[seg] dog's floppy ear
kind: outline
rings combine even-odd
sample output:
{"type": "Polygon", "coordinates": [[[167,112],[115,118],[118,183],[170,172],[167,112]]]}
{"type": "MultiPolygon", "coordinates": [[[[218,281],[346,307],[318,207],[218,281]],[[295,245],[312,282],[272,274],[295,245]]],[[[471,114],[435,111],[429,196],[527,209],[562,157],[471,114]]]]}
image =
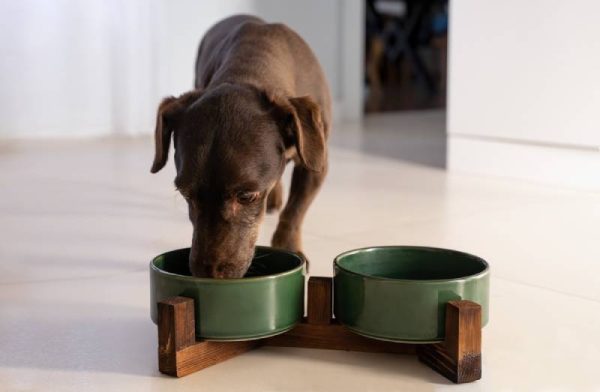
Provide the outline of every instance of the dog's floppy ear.
{"type": "Polygon", "coordinates": [[[323,170],[327,160],[326,151],[325,125],[324,125],[320,108],[309,96],[286,98],[268,97],[274,107],[277,117],[279,118],[286,146],[289,144],[294,144],[296,148],[299,158],[303,165],[310,170],[319,172],[323,170]]]}
{"type": "Polygon", "coordinates": [[[176,98],[171,96],[163,99],[158,108],[157,115],[155,133],[155,155],[151,170],[151,173],[156,173],[164,167],[168,159],[169,148],[172,134],[176,126],[179,115],[201,95],[200,90],[193,90],[182,95],[176,98]]]}

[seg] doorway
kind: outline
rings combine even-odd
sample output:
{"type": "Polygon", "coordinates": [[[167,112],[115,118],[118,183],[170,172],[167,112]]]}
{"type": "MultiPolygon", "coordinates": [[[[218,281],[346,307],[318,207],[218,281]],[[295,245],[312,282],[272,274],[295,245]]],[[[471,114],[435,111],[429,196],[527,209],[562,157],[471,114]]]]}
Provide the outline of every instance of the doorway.
{"type": "Polygon", "coordinates": [[[370,148],[379,154],[430,166],[445,167],[446,157],[446,102],[448,15],[448,0],[365,0],[365,41],[364,78],[365,148],[370,148]]]}

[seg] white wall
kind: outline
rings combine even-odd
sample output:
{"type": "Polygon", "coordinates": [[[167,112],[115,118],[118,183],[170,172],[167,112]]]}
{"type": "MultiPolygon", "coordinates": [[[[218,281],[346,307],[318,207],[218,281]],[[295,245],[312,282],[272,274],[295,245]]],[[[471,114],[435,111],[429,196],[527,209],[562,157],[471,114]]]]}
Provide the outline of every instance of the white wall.
{"type": "Polygon", "coordinates": [[[496,1],[461,0],[450,2],[450,43],[448,129],[449,137],[449,169],[515,177],[532,180],[577,186],[600,188],[600,22],[600,2],[593,0],[496,1]]]}
{"type": "Polygon", "coordinates": [[[215,22],[229,15],[237,13],[252,13],[252,0],[207,1],[187,0],[172,1],[168,0],[161,0],[161,11],[165,26],[165,33],[162,38],[162,46],[161,50],[164,54],[162,61],[166,70],[166,82],[164,94],[177,95],[193,88],[195,60],[199,43],[202,36],[215,22]]]}
{"type": "Polygon", "coordinates": [[[237,13],[253,13],[270,20],[287,23],[305,37],[317,55],[330,82],[338,114],[343,117],[361,114],[360,105],[362,77],[362,45],[355,42],[362,40],[362,9],[360,0],[307,0],[302,2],[269,0],[230,0],[226,1],[168,0],[22,0],[0,2],[0,52],[2,56],[0,63],[0,114],[3,120],[0,126],[0,137],[94,136],[99,135],[151,133],[153,126],[156,106],[162,96],[179,94],[193,87],[195,56],[200,39],[207,29],[221,18],[237,13]],[[342,21],[347,17],[354,18],[355,24],[342,21]],[[351,67],[344,63],[353,58],[351,67]]]}
{"type": "Polygon", "coordinates": [[[2,117],[0,137],[29,136],[86,136],[113,133],[135,133],[149,129],[151,120],[149,107],[154,105],[157,92],[153,68],[156,56],[156,48],[152,46],[156,11],[156,1],[134,0],[123,2],[116,0],[88,0],[84,2],[76,0],[46,1],[42,0],[0,1],[0,52],[2,56],[0,63],[0,113],[2,117]]]}

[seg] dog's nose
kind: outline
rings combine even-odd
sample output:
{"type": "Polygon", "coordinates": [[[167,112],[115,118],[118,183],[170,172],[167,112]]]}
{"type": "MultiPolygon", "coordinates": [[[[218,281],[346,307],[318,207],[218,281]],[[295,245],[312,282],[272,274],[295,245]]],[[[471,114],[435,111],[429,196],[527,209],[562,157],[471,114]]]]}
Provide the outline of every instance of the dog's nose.
{"type": "Polygon", "coordinates": [[[217,279],[230,278],[241,278],[243,274],[241,273],[240,269],[231,263],[217,263],[212,268],[212,277],[217,279]]]}

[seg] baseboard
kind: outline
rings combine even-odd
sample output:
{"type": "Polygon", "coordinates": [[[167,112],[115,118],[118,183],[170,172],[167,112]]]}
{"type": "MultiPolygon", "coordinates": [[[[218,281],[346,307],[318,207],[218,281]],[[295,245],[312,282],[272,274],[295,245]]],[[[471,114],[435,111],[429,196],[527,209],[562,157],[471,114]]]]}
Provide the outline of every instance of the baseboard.
{"type": "Polygon", "coordinates": [[[570,148],[564,146],[536,145],[532,143],[520,143],[516,141],[507,141],[449,134],[447,162],[448,170],[452,171],[513,178],[566,187],[596,191],[600,190],[600,151],[594,149],[570,148]]]}

